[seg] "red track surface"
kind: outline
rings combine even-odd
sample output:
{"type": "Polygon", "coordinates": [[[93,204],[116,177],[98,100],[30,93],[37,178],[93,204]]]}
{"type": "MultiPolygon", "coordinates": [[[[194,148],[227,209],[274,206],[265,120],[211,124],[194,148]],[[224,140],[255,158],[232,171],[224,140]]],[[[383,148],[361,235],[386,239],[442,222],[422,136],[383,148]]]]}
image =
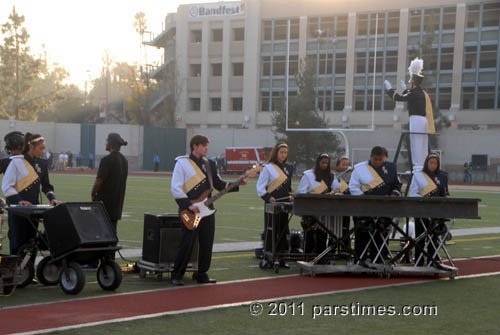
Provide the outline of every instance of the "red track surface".
{"type": "MultiPolygon", "coordinates": [[[[255,280],[178,288],[170,288],[163,290],[149,292],[135,293],[37,305],[0,310],[1,325],[0,330],[2,334],[36,331],[96,322],[104,322],[118,319],[138,317],[142,315],[147,315],[181,311],[199,308],[207,308],[230,304],[235,304],[304,295],[308,295],[401,284],[436,280],[432,278],[401,278],[380,279],[372,277],[348,276],[321,276],[313,278],[306,276],[290,276],[269,279],[255,280]]],[[[455,261],[460,270],[459,276],[473,275],[500,272],[500,257],[455,261]]]]}

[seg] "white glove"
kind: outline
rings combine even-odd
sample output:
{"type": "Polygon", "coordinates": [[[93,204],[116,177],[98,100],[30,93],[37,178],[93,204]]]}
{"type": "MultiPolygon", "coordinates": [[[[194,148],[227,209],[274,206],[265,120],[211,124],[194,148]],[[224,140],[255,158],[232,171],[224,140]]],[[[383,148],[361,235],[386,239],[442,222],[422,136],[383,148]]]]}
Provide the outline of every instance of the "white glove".
{"type": "Polygon", "coordinates": [[[407,87],[404,81],[402,80],[400,81],[401,87],[403,91],[407,89],[407,87]]]}
{"type": "Polygon", "coordinates": [[[389,81],[385,80],[384,83],[386,90],[390,90],[392,87],[389,81]]]}

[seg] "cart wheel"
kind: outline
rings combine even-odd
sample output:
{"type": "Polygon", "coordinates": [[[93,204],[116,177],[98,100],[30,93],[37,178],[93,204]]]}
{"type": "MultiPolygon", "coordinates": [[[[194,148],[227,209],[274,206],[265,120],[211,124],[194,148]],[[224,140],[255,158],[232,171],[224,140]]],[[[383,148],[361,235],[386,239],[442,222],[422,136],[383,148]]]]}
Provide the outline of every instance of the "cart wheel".
{"type": "Polygon", "coordinates": [[[275,273],[279,273],[279,268],[280,266],[279,261],[275,261],[273,265],[273,266],[275,273]]]}
{"type": "Polygon", "coordinates": [[[60,274],[62,269],[54,263],[49,264],[52,257],[48,256],[42,259],[39,263],[36,269],[36,274],[39,281],[44,285],[50,286],[51,285],[55,285],[59,283],[60,274]]]}
{"type": "Polygon", "coordinates": [[[33,264],[29,262],[24,268],[20,270],[20,276],[21,280],[20,281],[17,285],[18,288],[23,288],[32,283],[32,282],[34,278],[34,274],[35,272],[33,264]]]}
{"type": "Polygon", "coordinates": [[[449,276],[450,281],[451,280],[454,280],[455,278],[455,274],[453,273],[452,272],[449,276]]]}
{"type": "Polygon", "coordinates": [[[120,267],[116,262],[112,261],[107,261],[100,265],[97,271],[97,278],[98,282],[102,289],[112,291],[116,289],[120,286],[122,279],[122,271],[120,267]]]}
{"type": "Polygon", "coordinates": [[[139,271],[139,277],[142,278],[146,278],[146,270],[142,268],[140,268],[139,271]]]}
{"type": "Polygon", "coordinates": [[[67,268],[62,268],[60,275],[60,286],[64,293],[76,295],[82,290],[85,285],[85,276],[81,268],[77,263],[72,262],[67,265],[67,268]]]}
{"type": "Polygon", "coordinates": [[[11,285],[8,285],[3,287],[3,295],[8,296],[12,294],[14,290],[15,286],[11,285]]]}

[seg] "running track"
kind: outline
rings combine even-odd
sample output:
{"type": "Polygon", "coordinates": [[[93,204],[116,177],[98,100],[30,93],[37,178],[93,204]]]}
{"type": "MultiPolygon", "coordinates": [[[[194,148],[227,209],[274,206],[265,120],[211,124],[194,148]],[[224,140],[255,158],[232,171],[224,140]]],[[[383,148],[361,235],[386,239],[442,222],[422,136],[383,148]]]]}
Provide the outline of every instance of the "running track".
{"type": "MultiPolygon", "coordinates": [[[[274,278],[269,278],[176,288],[168,288],[160,290],[112,295],[100,297],[9,308],[0,310],[0,334],[19,333],[42,333],[50,330],[65,329],[87,325],[115,322],[198,310],[211,309],[219,307],[244,305],[252,302],[331,293],[425,282],[431,282],[437,278],[394,277],[387,279],[356,276],[320,276],[314,277],[293,275],[274,278]]],[[[470,276],[500,274],[500,256],[461,260],[454,262],[460,270],[458,278],[470,276]]]]}

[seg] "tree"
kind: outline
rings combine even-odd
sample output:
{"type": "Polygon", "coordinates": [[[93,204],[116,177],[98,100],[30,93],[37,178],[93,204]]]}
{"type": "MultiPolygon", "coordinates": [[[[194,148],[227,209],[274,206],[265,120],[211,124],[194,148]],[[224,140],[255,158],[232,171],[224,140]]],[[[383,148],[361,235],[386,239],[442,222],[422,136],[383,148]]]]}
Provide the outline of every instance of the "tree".
{"type": "Polygon", "coordinates": [[[12,116],[19,120],[36,121],[39,112],[50,110],[58,98],[58,93],[63,87],[62,82],[68,76],[67,72],[56,64],[49,65],[44,58],[31,56],[28,44],[29,35],[24,25],[25,18],[17,13],[14,6],[7,22],[1,26],[1,32],[5,35],[3,45],[0,45],[0,118],[7,118],[12,116]]]}
{"type": "MultiPolygon", "coordinates": [[[[339,147],[340,142],[336,135],[332,133],[322,132],[300,131],[286,131],[286,115],[285,102],[283,98],[281,106],[274,114],[272,118],[272,123],[275,129],[275,139],[286,141],[291,148],[290,153],[289,160],[294,161],[298,164],[303,164],[308,167],[313,165],[320,152],[326,152],[335,155],[339,155],[343,149],[339,147]]],[[[316,82],[315,63],[311,61],[307,63],[301,60],[299,73],[296,78],[298,93],[296,97],[289,97],[288,120],[288,128],[300,129],[301,128],[308,128],[315,129],[326,128],[327,122],[319,114],[315,107],[315,103],[316,91],[315,93],[316,82]]]]}

